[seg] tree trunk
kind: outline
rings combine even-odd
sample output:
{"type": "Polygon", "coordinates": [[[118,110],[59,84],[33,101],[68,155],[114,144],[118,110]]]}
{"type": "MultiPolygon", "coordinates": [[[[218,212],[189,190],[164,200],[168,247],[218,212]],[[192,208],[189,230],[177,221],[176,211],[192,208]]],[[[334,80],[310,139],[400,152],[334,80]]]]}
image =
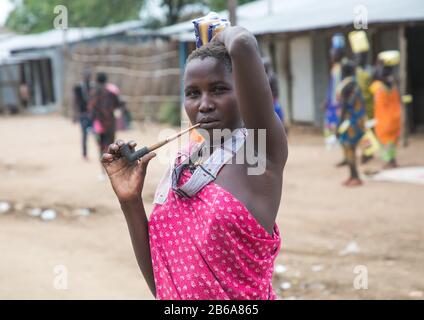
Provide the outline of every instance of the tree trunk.
{"type": "Polygon", "coordinates": [[[237,23],[236,11],[238,2],[237,0],[228,0],[227,5],[228,3],[229,18],[232,26],[235,26],[237,23]]]}

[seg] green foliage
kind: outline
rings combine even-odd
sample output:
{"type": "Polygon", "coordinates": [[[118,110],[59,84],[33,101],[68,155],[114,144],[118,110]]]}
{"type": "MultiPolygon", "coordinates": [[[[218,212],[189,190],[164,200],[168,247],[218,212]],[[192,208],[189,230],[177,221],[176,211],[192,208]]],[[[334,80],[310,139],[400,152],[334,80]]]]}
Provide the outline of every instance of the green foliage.
{"type": "MultiPolygon", "coordinates": [[[[219,11],[226,10],[227,8],[227,0],[206,0],[206,5],[208,5],[211,10],[215,11],[219,11]]],[[[253,1],[255,0],[238,0],[238,5],[240,5],[248,3],[253,1]]]]}
{"type": "Polygon", "coordinates": [[[181,123],[181,111],[178,103],[170,101],[165,101],[160,107],[158,118],[159,121],[163,123],[168,123],[174,126],[179,126],[181,123]]]}
{"type": "MultiPolygon", "coordinates": [[[[207,6],[212,11],[221,11],[227,9],[227,0],[203,0],[199,1],[193,0],[162,0],[161,5],[163,7],[165,7],[167,16],[166,25],[171,25],[176,23],[182,20],[190,19],[190,17],[181,17],[181,13],[184,8],[190,5],[195,4],[201,4],[207,6]]],[[[238,0],[238,5],[240,5],[254,1],[255,0],[238,0]]]]}
{"type": "Polygon", "coordinates": [[[171,25],[177,23],[179,20],[182,9],[187,6],[193,4],[201,2],[202,1],[188,0],[162,0],[161,6],[165,7],[166,11],[166,17],[167,15],[166,23],[167,25],[171,25]]]}
{"type": "Polygon", "coordinates": [[[15,8],[9,16],[6,22],[6,26],[12,30],[22,33],[35,33],[53,29],[53,22],[55,18],[54,9],[56,5],[64,5],[68,10],[68,27],[102,27],[110,24],[122,22],[127,20],[138,19],[139,12],[145,0],[59,0],[14,0],[15,8]]]}
{"type": "MultiPolygon", "coordinates": [[[[148,0],[39,0],[11,0],[15,3],[15,8],[9,16],[6,22],[6,26],[13,31],[21,33],[36,33],[48,30],[53,29],[53,22],[56,16],[53,11],[56,5],[64,5],[68,10],[68,27],[102,27],[111,24],[134,19],[138,19],[140,10],[148,0]]],[[[190,5],[197,4],[202,4],[214,11],[219,11],[227,9],[227,0],[162,0],[160,5],[165,8],[166,16],[166,25],[170,25],[178,22],[182,19],[190,19],[190,17],[182,17],[181,14],[184,8],[190,5]]],[[[153,19],[146,19],[147,26],[154,27],[160,27],[161,23],[153,19]]],[[[241,5],[254,0],[238,0],[238,4],[241,5]]]]}

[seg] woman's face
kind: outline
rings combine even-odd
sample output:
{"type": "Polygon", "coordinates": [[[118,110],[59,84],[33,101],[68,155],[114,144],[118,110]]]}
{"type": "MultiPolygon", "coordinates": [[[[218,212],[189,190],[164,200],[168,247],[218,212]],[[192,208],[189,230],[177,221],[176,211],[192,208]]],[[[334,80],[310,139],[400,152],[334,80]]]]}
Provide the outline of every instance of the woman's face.
{"type": "Polygon", "coordinates": [[[233,130],[242,126],[242,122],[237,103],[233,80],[231,72],[226,68],[224,63],[209,57],[202,60],[198,59],[191,60],[186,66],[184,78],[184,93],[185,97],[184,102],[185,109],[192,124],[201,123],[200,128],[208,131],[211,136],[212,129],[228,129],[233,130]]]}

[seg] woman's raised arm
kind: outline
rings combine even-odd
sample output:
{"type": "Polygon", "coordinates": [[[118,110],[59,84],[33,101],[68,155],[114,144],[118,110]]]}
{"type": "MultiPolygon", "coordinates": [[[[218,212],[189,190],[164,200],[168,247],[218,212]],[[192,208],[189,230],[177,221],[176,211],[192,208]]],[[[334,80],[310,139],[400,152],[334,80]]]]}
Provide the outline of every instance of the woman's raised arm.
{"type": "Polygon", "coordinates": [[[266,129],[266,153],[267,159],[274,163],[280,163],[284,166],[287,156],[287,144],[286,135],[280,120],[274,111],[272,94],[267,75],[260,56],[256,39],[253,34],[241,27],[229,27],[218,33],[214,40],[222,42],[225,46],[231,58],[236,92],[240,111],[247,129],[266,129]]]}

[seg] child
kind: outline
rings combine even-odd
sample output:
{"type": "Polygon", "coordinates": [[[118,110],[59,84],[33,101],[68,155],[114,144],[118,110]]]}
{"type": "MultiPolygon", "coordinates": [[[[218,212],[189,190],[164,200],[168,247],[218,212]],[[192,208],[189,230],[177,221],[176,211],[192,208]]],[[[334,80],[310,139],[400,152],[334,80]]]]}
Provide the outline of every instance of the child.
{"type": "Polygon", "coordinates": [[[362,185],[356,165],[356,148],[364,133],[365,129],[365,107],[360,88],[355,78],[355,64],[351,61],[343,62],[342,69],[342,81],[338,89],[339,91],[339,98],[341,109],[341,114],[340,123],[338,127],[339,142],[343,147],[345,158],[348,164],[350,172],[350,178],[342,184],[349,187],[362,185]]]}
{"type": "Polygon", "coordinates": [[[399,63],[400,57],[398,51],[386,51],[378,54],[379,64],[376,73],[376,79],[372,84],[370,89],[374,97],[374,116],[376,120],[375,131],[377,137],[382,147],[382,157],[385,164],[384,168],[388,169],[397,167],[396,156],[396,146],[400,135],[401,127],[401,101],[394,75],[394,66],[399,63]]]}
{"type": "MultiPolygon", "coordinates": [[[[210,136],[214,129],[230,129],[233,135],[217,145],[207,146],[212,152],[209,158],[195,161],[199,155],[197,147],[182,151],[176,159],[171,175],[165,176],[156,193],[154,209],[148,222],[141,197],[148,162],[156,155],[150,152],[136,163],[129,163],[120,153],[124,141],[118,141],[110,146],[102,160],[127,221],[135,253],[141,270],[154,296],[158,299],[275,299],[272,283],[273,266],[280,247],[280,237],[275,221],[281,197],[283,171],[287,157],[287,145],[284,129],[273,109],[272,94],[258,50],[255,37],[242,27],[228,27],[215,36],[212,42],[194,51],[188,58],[184,76],[185,108],[191,124],[201,123],[200,128],[210,136]],[[228,144],[235,146],[235,152],[245,143],[247,129],[266,129],[266,169],[262,175],[249,175],[246,161],[242,164],[229,164],[226,157],[222,163],[212,161],[228,144]]],[[[135,143],[131,142],[130,146],[134,149],[135,143]]]]}

